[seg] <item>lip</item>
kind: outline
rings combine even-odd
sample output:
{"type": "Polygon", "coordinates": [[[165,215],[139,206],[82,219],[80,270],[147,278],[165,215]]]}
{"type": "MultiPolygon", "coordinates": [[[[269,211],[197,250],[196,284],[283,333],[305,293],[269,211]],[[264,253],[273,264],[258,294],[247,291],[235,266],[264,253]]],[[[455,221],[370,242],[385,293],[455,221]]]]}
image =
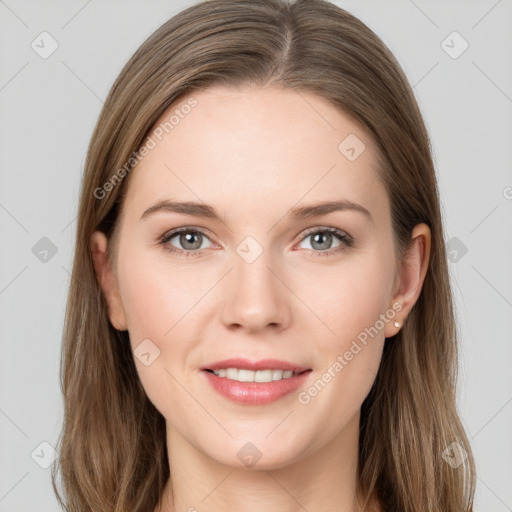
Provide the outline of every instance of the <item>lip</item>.
{"type": "Polygon", "coordinates": [[[214,390],[230,400],[242,405],[265,405],[276,401],[297,390],[310,375],[311,369],[303,367],[293,363],[272,359],[253,361],[238,358],[220,361],[201,368],[201,373],[214,390]],[[241,382],[224,377],[220,377],[206,370],[215,370],[225,368],[236,368],[256,371],[266,369],[279,369],[297,372],[299,374],[292,377],[266,383],[248,382],[241,382]]]}
{"type": "Polygon", "coordinates": [[[206,369],[214,370],[232,368],[252,370],[254,371],[267,369],[274,370],[281,369],[287,371],[292,371],[300,373],[310,369],[296,364],[285,361],[274,359],[265,359],[257,361],[251,361],[247,359],[237,358],[231,358],[206,365],[200,369],[203,370],[208,370],[206,369]]]}

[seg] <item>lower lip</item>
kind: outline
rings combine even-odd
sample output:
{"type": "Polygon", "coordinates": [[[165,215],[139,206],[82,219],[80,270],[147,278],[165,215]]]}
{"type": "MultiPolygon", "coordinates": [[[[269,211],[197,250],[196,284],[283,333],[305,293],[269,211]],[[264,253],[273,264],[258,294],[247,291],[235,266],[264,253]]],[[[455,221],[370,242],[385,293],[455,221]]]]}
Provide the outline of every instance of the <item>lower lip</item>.
{"type": "Polygon", "coordinates": [[[264,405],[275,401],[297,390],[309,376],[311,370],[306,371],[292,377],[266,383],[250,382],[241,382],[224,377],[220,377],[205,370],[202,372],[206,377],[211,386],[219,393],[235,402],[247,405],[264,405]]]}

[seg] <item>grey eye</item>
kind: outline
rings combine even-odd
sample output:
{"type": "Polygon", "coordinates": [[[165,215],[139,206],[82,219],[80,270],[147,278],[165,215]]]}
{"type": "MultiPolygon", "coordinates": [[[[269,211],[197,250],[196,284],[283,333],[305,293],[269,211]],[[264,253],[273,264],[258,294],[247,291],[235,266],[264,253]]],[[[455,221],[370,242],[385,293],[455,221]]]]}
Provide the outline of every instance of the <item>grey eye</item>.
{"type": "Polygon", "coordinates": [[[207,240],[209,240],[205,235],[198,231],[188,230],[176,233],[168,238],[168,243],[175,246],[171,241],[178,237],[179,244],[178,249],[188,250],[192,251],[207,248],[202,246],[202,243],[207,240]]]}
{"type": "Polygon", "coordinates": [[[307,240],[311,239],[310,247],[302,247],[307,249],[322,250],[328,250],[341,245],[341,241],[339,240],[339,236],[324,230],[319,230],[316,232],[308,235],[300,242],[302,243],[307,240]],[[335,246],[332,241],[336,241],[336,238],[338,242],[335,246]]]}

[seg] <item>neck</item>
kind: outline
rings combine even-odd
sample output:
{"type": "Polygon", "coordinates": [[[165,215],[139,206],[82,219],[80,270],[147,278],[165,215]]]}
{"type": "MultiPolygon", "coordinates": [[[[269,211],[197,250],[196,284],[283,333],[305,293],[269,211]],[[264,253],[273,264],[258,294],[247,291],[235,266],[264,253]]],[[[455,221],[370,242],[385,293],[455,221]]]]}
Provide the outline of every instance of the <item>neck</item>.
{"type": "Polygon", "coordinates": [[[236,510],[240,512],[258,512],[262,510],[269,512],[313,512],[318,511],[361,512],[363,500],[356,494],[358,453],[359,419],[358,414],[335,438],[315,452],[301,458],[300,453],[295,460],[283,466],[257,470],[257,465],[251,469],[241,469],[220,464],[191,445],[174,429],[167,427],[167,441],[171,477],[167,483],[160,503],[155,512],[199,511],[220,512],[227,510],[236,510]]]}

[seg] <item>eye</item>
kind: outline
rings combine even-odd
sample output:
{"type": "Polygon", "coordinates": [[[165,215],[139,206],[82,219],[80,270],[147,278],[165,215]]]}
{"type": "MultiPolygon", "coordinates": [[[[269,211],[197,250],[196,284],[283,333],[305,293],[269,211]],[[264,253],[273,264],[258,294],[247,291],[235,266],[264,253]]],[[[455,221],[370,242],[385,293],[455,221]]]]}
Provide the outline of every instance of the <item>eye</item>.
{"type": "Polygon", "coordinates": [[[326,227],[321,228],[316,228],[306,231],[305,236],[302,238],[301,243],[311,238],[310,248],[305,248],[311,250],[314,255],[319,256],[326,256],[341,252],[353,246],[353,240],[348,234],[336,228],[326,227]],[[336,242],[336,238],[338,240],[338,244],[333,247],[333,242],[336,242]]]}
{"type": "Polygon", "coordinates": [[[186,227],[182,227],[165,234],[160,238],[160,245],[164,247],[171,252],[186,256],[198,256],[202,254],[202,249],[209,248],[203,246],[203,242],[209,239],[203,231],[196,228],[186,227]],[[171,242],[175,238],[177,239],[177,243],[181,245],[182,248],[174,246],[171,242]]]}
{"type": "MultiPolygon", "coordinates": [[[[204,249],[212,247],[212,245],[204,247],[203,243],[207,240],[211,242],[205,232],[198,228],[186,227],[182,227],[171,231],[163,235],[160,240],[159,244],[167,250],[180,256],[198,256],[202,255],[204,249]],[[171,241],[176,238],[176,243],[182,247],[176,247],[171,241]]],[[[328,256],[334,254],[340,253],[348,248],[353,246],[353,239],[346,233],[336,228],[326,227],[320,228],[316,227],[306,231],[300,243],[302,243],[311,238],[310,248],[305,248],[317,256],[328,256]],[[332,246],[337,240],[337,245],[332,246]]]]}

